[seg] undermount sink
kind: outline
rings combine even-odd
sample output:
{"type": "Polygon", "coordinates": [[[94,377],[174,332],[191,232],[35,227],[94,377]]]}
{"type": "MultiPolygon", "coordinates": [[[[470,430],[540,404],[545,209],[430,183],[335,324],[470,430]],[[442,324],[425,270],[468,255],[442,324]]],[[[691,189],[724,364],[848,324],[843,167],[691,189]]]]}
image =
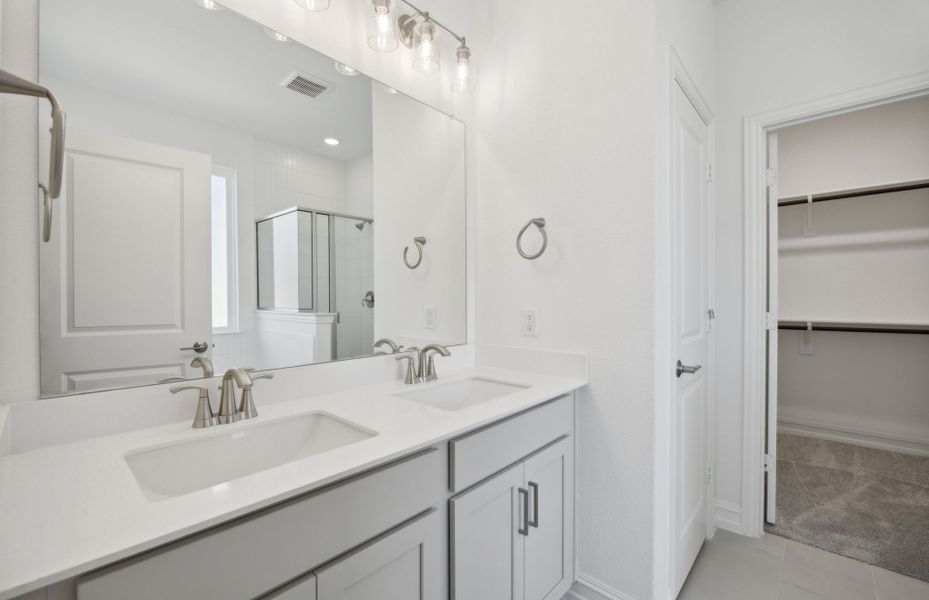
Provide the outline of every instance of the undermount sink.
{"type": "Polygon", "coordinates": [[[317,412],[250,426],[236,425],[233,430],[220,434],[204,433],[205,437],[171,445],[136,450],[126,454],[125,459],[144,494],[150,500],[161,500],[208,488],[281,465],[374,437],[377,433],[325,413],[317,412]]]}
{"type": "Polygon", "coordinates": [[[504,382],[478,377],[470,377],[445,383],[430,384],[422,389],[395,394],[396,396],[448,411],[457,411],[526,389],[530,386],[504,382]]]}

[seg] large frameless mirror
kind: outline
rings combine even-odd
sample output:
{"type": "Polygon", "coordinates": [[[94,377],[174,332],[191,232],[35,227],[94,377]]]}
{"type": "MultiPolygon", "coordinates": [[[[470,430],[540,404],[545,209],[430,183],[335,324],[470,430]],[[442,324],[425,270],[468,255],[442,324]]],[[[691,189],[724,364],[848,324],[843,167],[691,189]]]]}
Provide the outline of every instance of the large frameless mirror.
{"type": "MultiPolygon", "coordinates": [[[[190,0],[152,2],[40,0],[40,80],[57,94],[68,113],[64,185],[56,209],[51,241],[40,245],[41,301],[41,395],[47,396],[132,386],[217,374],[233,366],[270,369],[372,355],[375,341],[385,336],[407,345],[466,342],[466,209],[464,124],[229,10],[208,10],[190,0]]],[[[40,160],[47,160],[47,147],[40,147],[40,160]]],[[[40,114],[40,131],[49,125],[40,114]]]]}

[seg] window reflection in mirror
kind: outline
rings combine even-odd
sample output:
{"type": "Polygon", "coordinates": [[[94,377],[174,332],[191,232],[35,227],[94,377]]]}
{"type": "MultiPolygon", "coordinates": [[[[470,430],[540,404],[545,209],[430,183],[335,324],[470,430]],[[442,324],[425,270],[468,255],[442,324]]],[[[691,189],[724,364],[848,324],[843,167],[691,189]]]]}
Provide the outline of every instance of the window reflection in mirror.
{"type": "Polygon", "coordinates": [[[270,369],[371,355],[373,340],[386,336],[406,345],[465,343],[466,327],[464,124],[364,76],[336,72],[333,60],[293,41],[275,41],[257,24],[230,11],[206,11],[188,0],[130,4],[121,0],[42,0],[40,7],[40,80],[59,96],[69,116],[65,180],[51,243],[40,245],[40,288],[41,394],[45,396],[149,384],[169,378],[202,376],[202,370],[190,362],[199,355],[211,359],[218,374],[234,365],[270,369]],[[412,270],[402,262],[405,247],[416,256],[416,237],[426,237],[422,264],[412,270]]]}

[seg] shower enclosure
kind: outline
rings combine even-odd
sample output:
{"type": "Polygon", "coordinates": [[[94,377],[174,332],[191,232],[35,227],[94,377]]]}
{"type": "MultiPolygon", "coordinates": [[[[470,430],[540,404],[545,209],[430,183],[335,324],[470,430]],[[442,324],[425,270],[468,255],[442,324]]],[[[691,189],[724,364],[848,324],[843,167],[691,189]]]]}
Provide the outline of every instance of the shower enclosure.
{"type": "Polygon", "coordinates": [[[331,348],[316,349],[312,362],[368,355],[372,353],[374,321],[373,220],[369,218],[299,207],[277,213],[256,221],[258,268],[258,310],[302,315],[313,327],[301,328],[298,324],[291,328],[286,343],[276,339],[275,343],[309,344],[309,337],[331,340],[331,348]]]}

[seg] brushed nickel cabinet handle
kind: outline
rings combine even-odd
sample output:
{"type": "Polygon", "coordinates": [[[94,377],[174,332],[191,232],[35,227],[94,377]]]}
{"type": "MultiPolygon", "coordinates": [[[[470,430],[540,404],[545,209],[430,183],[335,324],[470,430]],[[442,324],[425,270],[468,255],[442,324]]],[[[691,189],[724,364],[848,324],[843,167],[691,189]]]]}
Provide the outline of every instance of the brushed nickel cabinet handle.
{"type": "Polygon", "coordinates": [[[529,536],[529,525],[528,521],[529,503],[529,491],[521,486],[518,490],[521,502],[521,515],[520,513],[521,524],[518,530],[519,533],[525,536],[529,536]]]}
{"type": "Polygon", "coordinates": [[[528,525],[535,528],[539,528],[539,487],[538,483],[530,481],[528,484],[530,489],[532,490],[533,498],[533,518],[528,521],[528,525]]]}

